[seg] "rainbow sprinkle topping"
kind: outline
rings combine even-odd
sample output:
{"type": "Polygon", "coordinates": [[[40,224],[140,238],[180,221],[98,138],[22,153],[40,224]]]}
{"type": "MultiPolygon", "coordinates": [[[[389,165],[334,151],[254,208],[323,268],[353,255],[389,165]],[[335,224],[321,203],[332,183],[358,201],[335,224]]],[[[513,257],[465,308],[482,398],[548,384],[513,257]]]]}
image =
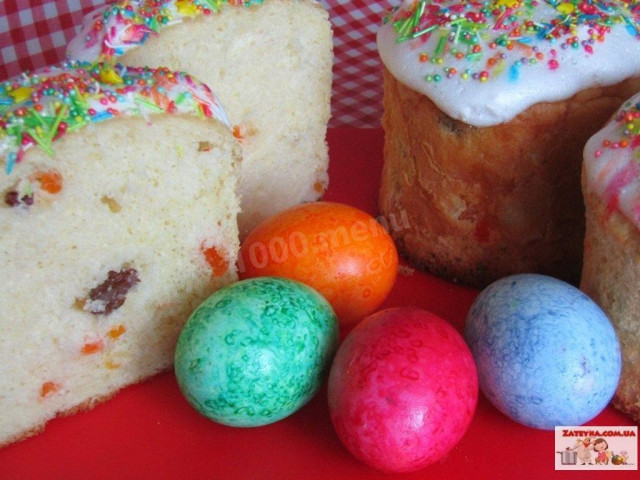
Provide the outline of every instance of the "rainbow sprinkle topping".
{"type": "Polygon", "coordinates": [[[419,62],[430,62],[435,65],[442,65],[439,72],[425,76],[425,81],[434,82],[458,76],[483,82],[493,75],[507,75],[513,79],[517,79],[520,69],[529,65],[545,65],[553,71],[559,67],[558,50],[574,49],[591,55],[599,43],[603,43],[614,25],[623,25],[631,36],[640,36],[640,2],[636,0],[611,1],[589,0],[503,0],[465,1],[429,0],[412,2],[408,8],[397,8],[385,18],[385,23],[392,22],[399,42],[415,40],[425,43],[432,37],[436,38],[429,51],[420,51],[417,58],[419,62]],[[475,68],[456,68],[455,63],[461,60],[473,61],[475,68]],[[519,59],[507,64],[505,52],[518,51],[519,59]],[[538,14],[544,6],[546,11],[543,19],[538,14]],[[541,48],[541,43],[547,44],[548,48],[541,48]]]}
{"type": "Polygon", "coordinates": [[[263,0],[123,0],[99,9],[91,13],[83,20],[80,32],[70,43],[67,52],[67,59],[94,61],[106,61],[124,54],[128,50],[143,44],[150,35],[157,35],[163,27],[201,15],[207,15],[220,12],[224,6],[245,7],[262,4],[263,0]]]}
{"type": "Polygon", "coordinates": [[[153,113],[194,114],[203,117],[214,117],[229,126],[229,122],[218,100],[208,87],[189,75],[181,72],[173,72],[165,68],[133,68],[120,65],[92,64],[85,62],[67,62],[16,77],[0,83],[0,160],[4,160],[6,173],[10,174],[16,164],[22,161],[26,150],[36,145],[53,156],[53,142],[68,132],[77,130],[88,124],[124,115],[135,115],[146,116],[153,113]]]}
{"type": "MultiPolygon", "coordinates": [[[[621,148],[630,150],[637,161],[640,162],[640,151],[636,149],[640,146],[640,101],[635,103],[629,102],[625,103],[612,121],[616,123],[615,131],[617,140],[605,139],[602,143],[602,148],[616,150],[621,148]]],[[[598,150],[594,153],[598,156],[602,155],[602,150],[598,150]]]]}
{"type": "Polygon", "coordinates": [[[609,123],[589,140],[585,148],[585,170],[589,185],[604,199],[609,216],[615,211],[621,211],[640,230],[640,93],[624,103],[609,123]]]}
{"type": "Polygon", "coordinates": [[[427,96],[447,115],[474,126],[483,127],[506,123],[535,103],[564,100],[587,88],[613,85],[640,74],[640,0],[405,0],[386,16],[377,34],[378,51],[385,66],[395,78],[405,85],[427,96]]]}

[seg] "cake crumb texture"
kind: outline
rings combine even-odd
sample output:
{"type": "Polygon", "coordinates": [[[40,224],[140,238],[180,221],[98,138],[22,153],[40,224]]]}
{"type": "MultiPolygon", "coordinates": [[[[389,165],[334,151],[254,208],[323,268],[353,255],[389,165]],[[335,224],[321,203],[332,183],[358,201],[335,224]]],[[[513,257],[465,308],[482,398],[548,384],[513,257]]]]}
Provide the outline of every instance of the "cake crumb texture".
{"type": "Polygon", "coordinates": [[[621,379],[612,404],[629,415],[640,423],[640,232],[620,213],[607,214],[606,207],[599,196],[587,194],[587,220],[584,270],[581,283],[581,289],[603,308],[614,325],[621,345],[623,359],[621,379]]]}
{"type": "Polygon", "coordinates": [[[0,446],[38,432],[53,417],[89,408],[114,394],[119,389],[171,367],[178,334],[191,311],[214,290],[236,279],[235,262],[239,243],[236,217],[239,209],[235,175],[240,159],[240,149],[228,128],[216,120],[187,115],[150,115],[143,117],[122,117],[87,125],[78,131],[68,132],[56,141],[52,156],[37,147],[31,148],[9,174],[0,174],[0,269],[3,274],[3,287],[0,291],[0,410],[0,446]],[[55,171],[61,188],[48,189],[42,175],[55,171]],[[219,259],[216,272],[204,252],[216,250],[219,259]],[[5,201],[19,191],[17,203],[5,201]],[[198,148],[202,141],[212,146],[208,150],[198,148]],[[30,202],[21,201],[27,191],[30,202]]]}
{"type": "MultiPolygon", "coordinates": [[[[204,13],[205,2],[165,0],[157,3],[157,15],[168,22],[150,25],[158,32],[129,38],[127,26],[117,15],[88,17],[69,51],[70,58],[93,61],[97,59],[115,61],[134,66],[163,66],[190,73],[214,88],[228,115],[243,149],[239,186],[242,208],[239,220],[241,234],[245,235],[262,220],[290,206],[319,199],[328,187],[328,148],[326,142],[326,129],[329,122],[333,56],[332,31],[327,12],[320,3],[312,0],[272,0],[244,2],[216,2],[210,13],[204,13]],[[100,32],[96,44],[92,32],[100,32]],[[111,50],[105,47],[114,43],[118,45],[111,50]]],[[[143,17],[151,15],[140,1],[121,2],[109,7],[111,11],[128,9],[143,17]]],[[[127,21],[131,20],[145,31],[150,30],[147,24],[131,13],[121,15],[127,21]]]]}

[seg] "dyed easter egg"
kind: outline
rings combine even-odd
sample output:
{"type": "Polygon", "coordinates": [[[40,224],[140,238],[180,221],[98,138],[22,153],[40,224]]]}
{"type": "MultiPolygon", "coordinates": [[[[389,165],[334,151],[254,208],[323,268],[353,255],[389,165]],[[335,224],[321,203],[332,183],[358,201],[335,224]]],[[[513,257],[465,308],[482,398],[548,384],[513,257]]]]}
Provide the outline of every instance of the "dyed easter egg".
{"type": "Polygon", "coordinates": [[[328,302],[312,288],[295,281],[272,277],[262,277],[234,283],[216,292],[201,304],[191,315],[179,337],[175,357],[175,373],[180,389],[190,404],[199,412],[214,421],[231,426],[248,427],[269,424],[288,416],[309,401],[325,380],[338,343],[338,326],[336,317],[328,302]]]}
{"type": "Polygon", "coordinates": [[[612,325],[601,309],[580,290],[562,281],[542,275],[521,274],[506,277],[493,283],[480,293],[470,309],[465,329],[465,337],[476,360],[481,390],[493,405],[513,420],[538,429],[552,429],[556,426],[581,425],[594,417],[606,407],[616,390],[621,370],[621,356],[619,343],[612,325]]]}
{"type": "Polygon", "coordinates": [[[331,369],[328,385],[328,397],[331,419],[341,441],[353,455],[374,468],[389,472],[405,472],[417,470],[439,460],[452,449],[465,433],[474,415],[478,394],[477,374],[473,358],[461,335],[448,323],[432,313],[412,307],[402,307],[383,310],[367,317],[349,333],[338,350],[331,369]]]}
{"type": "Polygon", "coordinates": [[[329,301],[342,325],[350,326],[376,310],[387,297],[394,285],[397,276],[398,256],[393,239],[381,223],[367,213],[349,205],[333,202],[311,202],[292,207],[264,220],[244,239],[239,254],[239,274],[241,278],[252,278],[258,276],[276,276],[290,278],[305,283],[318,291],[329,301]]]}

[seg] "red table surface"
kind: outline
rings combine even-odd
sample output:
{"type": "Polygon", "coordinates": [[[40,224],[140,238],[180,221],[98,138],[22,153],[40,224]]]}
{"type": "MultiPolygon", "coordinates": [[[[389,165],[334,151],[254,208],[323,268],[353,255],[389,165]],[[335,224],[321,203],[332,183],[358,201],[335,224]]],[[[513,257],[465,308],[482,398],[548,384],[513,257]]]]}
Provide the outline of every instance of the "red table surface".
{"type": "MultiPolygon", "coordinates": [[[[555,471],[554,432],[537,430],[522,426],[503,416],[481,395],[473,422],[459,444],[438,463],[419,471],[403,474],[385,474],[374,470],[357,460],[344,448],[333,430],[329,415],[325,387],[303,408],[289,417],[274,424],[255,428],[236,428],[219,425],[199,415],[182,397],[173,375],[169,372],[122,390],[110,400],[89,411],[51,421],[43,433],[0,450],[0,479],[217,479],[405,479],[535,479],[556,477],[587,479],[639,478],[637,471],[555,471]]],[[[376,215],[382,156],[383,132],[377,129],[336,128],[329,130],[330,164],[330,186],[324,199],[348,203],[376,215]]],[[[478,292],[419,272],[410,274],[399,275],[393,291],[382,307],[412,305],[433,311],[462,331],[468,309],[478,292]]],[[[631,419],[609,407],[588,424],[596,426],[634,425],[631,419]]]]}

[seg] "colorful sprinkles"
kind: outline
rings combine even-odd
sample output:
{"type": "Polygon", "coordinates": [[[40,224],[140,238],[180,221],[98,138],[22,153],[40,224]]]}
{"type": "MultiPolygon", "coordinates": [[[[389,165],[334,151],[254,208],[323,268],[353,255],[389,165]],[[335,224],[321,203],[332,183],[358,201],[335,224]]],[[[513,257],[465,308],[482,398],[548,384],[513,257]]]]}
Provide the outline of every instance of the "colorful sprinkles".
{"type": "Polygon", "coordinates": [[[640,102],[633,104],[625,104],[613,120],[617,124],[616,131],[618,135],[618,139],[614,140],[610,139],[605,139],[602,143],[602,149],[598,149],[594,153],[597,158],[602,155],[604,149],[610,149],[614,150],[630,148],[639,163],[640,161],[640,153],[637,149],[640,144],[640,102]]]}
{"type": "Polygon", "coordinates": [[[427,0],[406,2],[385,16],[384,23],[392,22],[399,42],[416,41],[417,62],[434,64],[436,73],[428,73],[424,78],[428,82],[436,82],[457,77],[467,80],[486,82],[490,77],[506,76],[513,81],[518,80],[522,67],[544,65],[551,70],[559,69],[558,51],[563,50],[583,51],[590,56],[616,25],[624,26],[631,36],[640,38],[640,0],[427,0]],[[517,60],[508,60],[507,52],[518,52],[517,60]]]}
{"type": "Polygon", "coordinates": [[[640,93],[623,104],[616,114],[606,126],[589,140],[585,149],[585,166],[589,183],[604,199],[609,216],[615,211],[623,212],[640,230],[640,93]]]}
{"type": "Polygon", "coordinates": [[[195,114],[204,117],[214,117],[229,125],[226,115],[217,99],[207,86],[185,73],[171,71],[165,68],[133,68],[120,65],[94,64],[83,62],[66,62],[62,64],[19,76],[0,83],[0,161],[4,160],[6,173],[10,174],[15,165],[23,159],[25,151],[32,146],[38,146],[48,154],[53,155],[53,142],[64,134],[78,129],[90,123],[97,122],[122,115],[146,115],[158,112],[195,114]]]}
{"type": "Polygon", "coordinates": [[[96,59],[107,61],[124,54],[128,50],[144,43],[150,35],[155,35],[165,26],[201,15],[207,15],[220,12],[224,5],[242,7],[247,7],[262,4],[263,0],[122,0],[97,11],[85,18],[79,35],[70,43],[67,55],[69,59],[92,61],[96,59]]]}

